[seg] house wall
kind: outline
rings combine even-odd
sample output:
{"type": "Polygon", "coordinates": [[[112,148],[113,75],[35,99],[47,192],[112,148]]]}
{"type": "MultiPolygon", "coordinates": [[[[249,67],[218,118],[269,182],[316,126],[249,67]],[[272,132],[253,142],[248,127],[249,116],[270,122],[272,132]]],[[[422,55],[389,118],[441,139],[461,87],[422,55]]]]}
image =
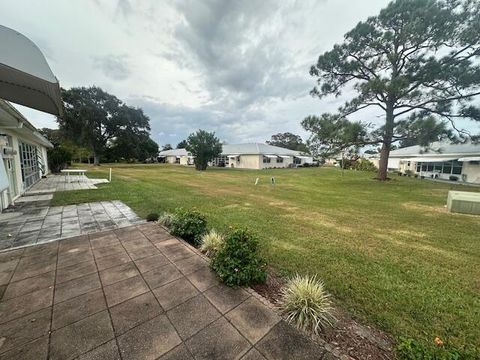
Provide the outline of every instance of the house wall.
{"type": "Polygon", "coordinates": [[[2,161],[4,166],[10,165],[11,169],[6,169],[7,175],[13,183],[10,187],[9,192],[5,191],[0,194],[0,210],[1,210],[9,206],[11,202],[23,194],[28,189],[24,187],[22,179],[22,174],[20,156],[20,150],[19,146],[20,142],[35,145],[42,162],[45,166],[45,172],[39,172],[39,177],[44,176],[48,174],[48,164],[47,151],[46,147],[19,134],[15,131],[9,130],[11,129],[0,128],[0,133],[10,136],[11,140],[11,146],[17,153],[10,159],[3,159],[0,154],[0,161],[2,161]]]}
{"type": "Polygon", "coordinates": [[[234,168],[255,169],[260,169],[261,167],[260,159],[261,159],[260,155],[240,155],[238,159],[232,158],[229,159],[229,167],[234,168]]]}
{"type": "Polygon", "coordinates": [[[462,170],[462,174],[466,175],[466,182],[475,183],[479,183],[480,185],[480,164],[476,164],[471,162],[464,162],[463,165],[462,170]]]}
{"type": "Polygon", "coordinates": [[[176,156],[166,156],[165,162],[168,163],[172,164],[176,163],[176,156]]]}

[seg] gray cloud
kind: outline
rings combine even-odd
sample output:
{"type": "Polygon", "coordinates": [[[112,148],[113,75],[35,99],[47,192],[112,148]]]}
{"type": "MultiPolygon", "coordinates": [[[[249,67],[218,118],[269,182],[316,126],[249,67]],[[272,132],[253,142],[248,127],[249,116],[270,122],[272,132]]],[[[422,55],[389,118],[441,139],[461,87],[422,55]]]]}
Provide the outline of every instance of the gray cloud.
{"type": "Polygon", "coordinates": [[[95,57],[93,61],[94,63],[94,67],[99,69],[109,78],[113,80],[125,80],[130,77],[131,73],[127,59],[126,55],[108,55],[101,57],[95,57]]]}

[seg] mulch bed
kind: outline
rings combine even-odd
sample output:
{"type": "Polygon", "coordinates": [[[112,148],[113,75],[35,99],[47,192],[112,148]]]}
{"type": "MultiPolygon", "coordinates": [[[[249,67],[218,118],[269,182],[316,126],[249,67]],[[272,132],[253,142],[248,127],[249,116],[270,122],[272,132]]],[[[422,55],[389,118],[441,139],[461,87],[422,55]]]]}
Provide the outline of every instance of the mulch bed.
{"type": "MultiPolygon", "coordinates": [[[[338,320],[332,328],[329,328],[318,337],[343,355],[347,355],[354,359],[362,360],[366,359],[371,360],[376,360],[395,359],[394,346],[394,341],[390,336],[383,332],[370,326],[362,325],[350,315],[343,311],[337,308],[335,316],[338,320]]],[[[286,284],[286,280],[277,274],[271,269],[269,269],[267,280],[264,284],[260,284],[252,286],[254,290],[275,305],[279,299],[282,287],[286,284]]]]}

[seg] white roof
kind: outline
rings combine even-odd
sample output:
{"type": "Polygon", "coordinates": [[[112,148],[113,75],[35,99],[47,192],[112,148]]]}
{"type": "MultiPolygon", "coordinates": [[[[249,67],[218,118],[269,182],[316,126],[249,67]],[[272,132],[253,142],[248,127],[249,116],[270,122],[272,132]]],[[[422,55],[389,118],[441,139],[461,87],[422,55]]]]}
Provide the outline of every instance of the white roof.
{"type": "Polygon", "coordinates": [[[2,47],[2,51],[0,51],[0,98],[58,116],[62,116],[62,103],[59,84],[48,64],[45,58],[37,46],[30,40],[21,34],[9,28],[0,25],[0,43],[2,47]]]}
{"type": "Polygon", "coordinates": [[[458,158],[458,156],[448,157],[442,156],[444,157],[419,157],[411,158],[401,159],[401,161],[423,162],[445,162],[455,160],[459,159],[458,158]]]}
{"type": "Polygon", "coordinates": [[[480,156],[478,157],[465,157],[458,159],[458,161],[465,162],[476,161],[480,161],[480,156]]]}
{"type": "Polygon", "coordinates": [[[261,143],[245,143],[243,144],[224,144],[222,148],[222,155],[226,156],[234,154],[235,155],[273,155],[298,156],[302,154],[301,152],[284,148],[261,143]]]}
{"type": "Polygon", "coordinates": [[[175,149],[162,151],[158,154],[161,156],[187,156],[190,154],[186,151],[188,150],[181,148],[183,149],[175,149]]]}
{"type": "Polygon", "coordinates": [[[416,156],[427,157],[446,157],[458,155],[460,157],[470,155],[480,155],[480,144],[464,143],[466,144],[453,144],[446,142],[434,142],[427,148],[417,145],[390,151],[390,157],[395,158],[418,157],[416,156]]]}

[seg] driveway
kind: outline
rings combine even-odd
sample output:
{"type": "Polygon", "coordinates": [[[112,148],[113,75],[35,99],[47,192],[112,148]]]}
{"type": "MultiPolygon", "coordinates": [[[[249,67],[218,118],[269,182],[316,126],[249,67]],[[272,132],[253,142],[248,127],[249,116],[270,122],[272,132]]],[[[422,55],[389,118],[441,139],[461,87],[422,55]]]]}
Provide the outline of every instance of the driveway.
{"type": "Polygon", "coordinates": [[[190,359],[333,359],[332,355],[319,345],[283,321],[260,296],[249,289],[233,289],[221,285],[203,257],[187,244],[171,236],[156,224],[148,223],[109,231],[80,236],[0,253],[0,359],[190,359]]]}

